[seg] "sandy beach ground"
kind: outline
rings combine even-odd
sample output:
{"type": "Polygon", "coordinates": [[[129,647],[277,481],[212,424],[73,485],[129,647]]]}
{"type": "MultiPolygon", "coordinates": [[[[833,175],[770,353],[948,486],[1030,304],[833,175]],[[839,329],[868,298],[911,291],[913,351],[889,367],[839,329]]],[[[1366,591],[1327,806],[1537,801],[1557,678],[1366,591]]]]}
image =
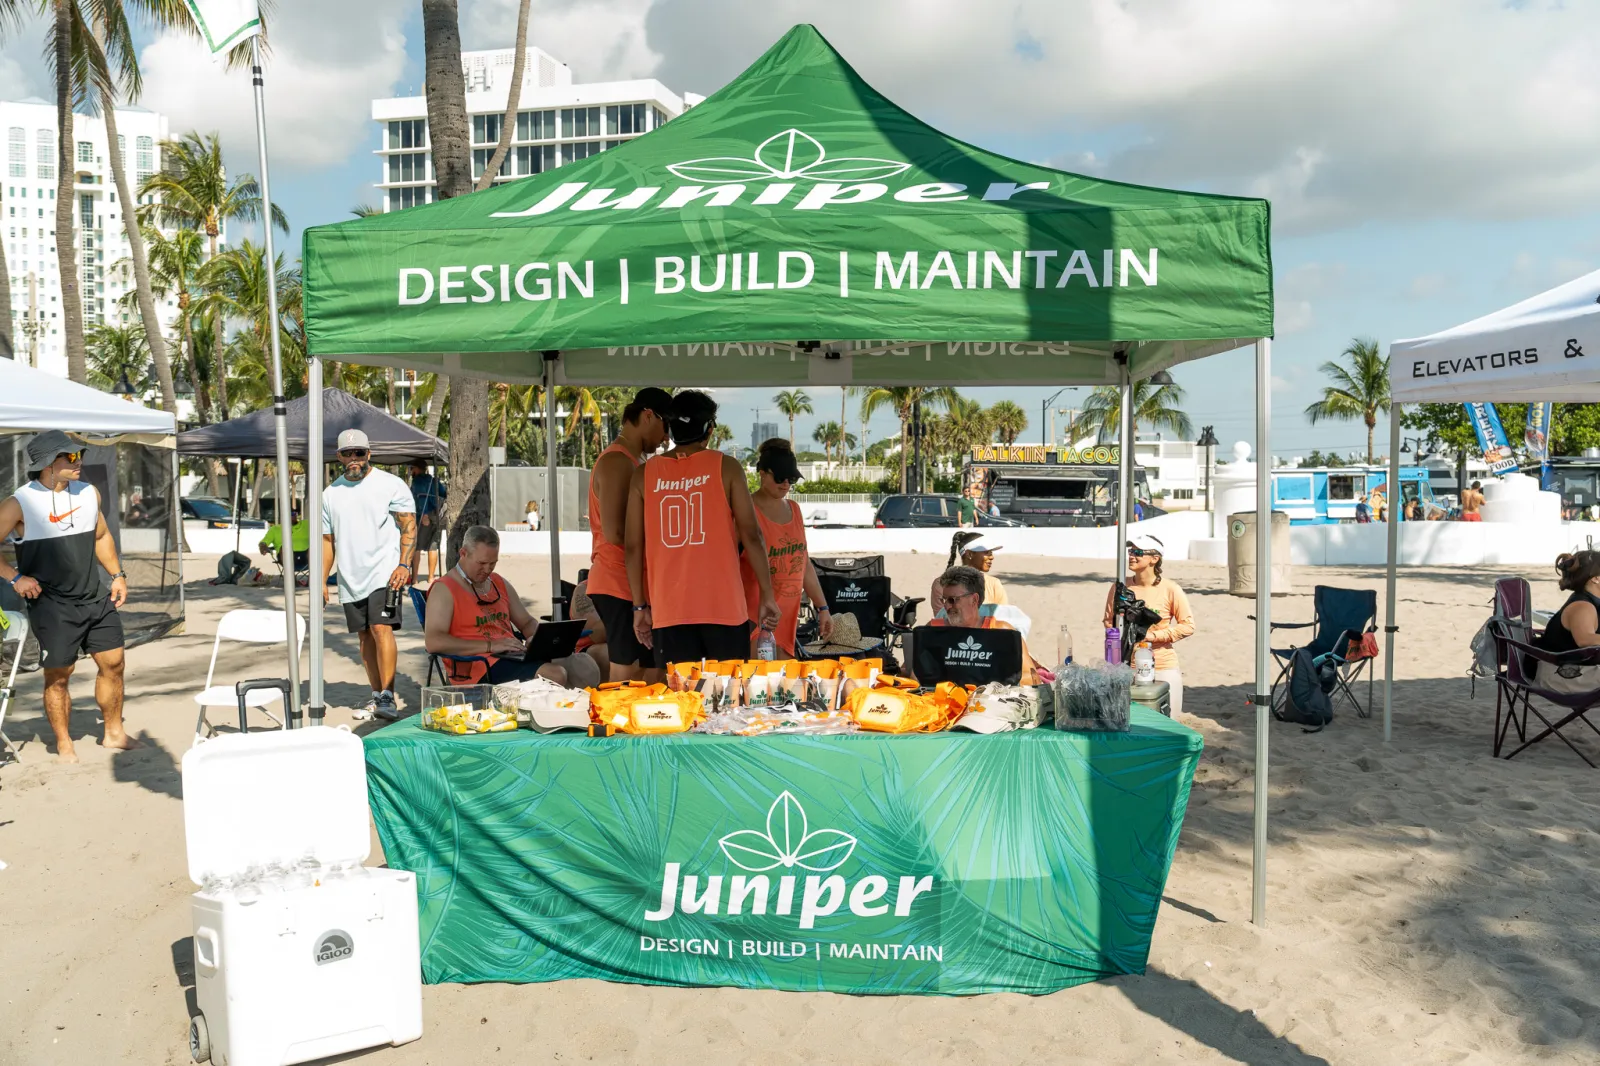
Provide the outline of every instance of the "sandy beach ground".
{"type": "MultiPolygon", "coordinates": [[[[652,988],[583,981],[542,985],[426,986],[424,1038],[411,1045],[348,1057],[377,1066],[483,1063],[1078,1063],[1421,1064],[1596,1063],[1600,1053],[1600,777],[1554,739],[1507,763],[1490,759],[1493,690],[1469,700],[1467,641],[1485,616],[1495,571],[1408,569],[1402,579],[1393,743],[1383,743],[1380,714],[1361,720],[1346,708],[1323,734],[1273,726],[1269,924],[1249,924],[1253,739],[1251,601],[1227,596],[1222,568],[1176,562],[1167,571],[1190,591],[1200,631],[1179,647],[1187,688],[1184,720],[1207,741],[1146,972],[1045,996],[857,998],[818,994],[652,988]]],[[[193,982],[179,764],[193,734],[194,710],[218,616],[233,605],[273,606],[272,590],[219,590],[191,582],[187,633],[130,652],[127,721],[146,749],[116,756],[99,747],[90,668],[73,685],[81,766],[55,765],[36,674],[24,676],[5,731],[22,745],[23,763],[0,769],[0,1065],[184,1063],[193,982]]],[[[1095,647],[1108,563],[1002,555],[996,572],[1035,623],[1041,657],[1053,655],[1056,626],[1070,623],[1082,658],[1095,647]]],[[[367,689],[342,623],[328,634],[330,724],[346,723],[367,689]]],[[[1300,568],[1294,593],[1274,600],[1276,618],[1309,621],[1313,582],[1381,589],[1380,571],[1300,568]]],[[[889,560],[897,592],[923,596],[944,557],[914,554],[889,560]]],[[[425,664],[415,626],[401,635],[401,698],[414,704],[425,664]]],[[[529,600],[547,597],[547,560],[511,558],[502,569],[529,600]]],[[[1532,574],[1537,605],[1552,608],[1562,601],[1547,573],[1532,574]]],[[[214,560],[192,558],[187,573],[210,575],[214,560]]],[[[264,672],[260,656],[228,678],[264,672]]],[[[1600,737],[1579,743],[1600,762],[1600,737]]]]}

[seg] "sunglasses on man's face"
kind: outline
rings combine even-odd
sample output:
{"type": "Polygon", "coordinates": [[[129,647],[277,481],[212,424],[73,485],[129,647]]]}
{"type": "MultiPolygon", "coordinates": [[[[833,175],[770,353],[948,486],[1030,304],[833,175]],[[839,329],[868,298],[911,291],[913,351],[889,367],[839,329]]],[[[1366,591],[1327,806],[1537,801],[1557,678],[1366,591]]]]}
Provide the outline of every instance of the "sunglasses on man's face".
{"type": "Polygon", "coordinates": [[[80,462],[83,453],[79,450],[70,452],[58,453],[57,459],[65,459],[70,463],[76,463],[80,462]]]}
{"type": "Polygon", "coordinates": [[[969,592],[954,596],[940,596],[939,601],[940,605],[948,610],[957,607],[962,600],[978,594],[969,592]]]}
{"type": "Polygon", "coordinates": [[[369,454],[369,449],[346,449],[340,450],[338,454],[342,458],[355,458],[359,459],[366,458],[369,454]]]}

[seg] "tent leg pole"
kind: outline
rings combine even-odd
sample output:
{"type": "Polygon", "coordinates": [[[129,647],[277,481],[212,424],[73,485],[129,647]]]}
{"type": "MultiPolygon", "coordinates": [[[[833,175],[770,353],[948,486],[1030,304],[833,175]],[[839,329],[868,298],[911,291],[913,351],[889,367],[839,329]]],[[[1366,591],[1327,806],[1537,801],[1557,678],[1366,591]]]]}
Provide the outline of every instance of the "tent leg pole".
{"type": "Polygon", "coordinates": [[[181,506],[178,502],[182,497],[181,482],[181,465],[175,435],[171,463],[173,505],[171,508],[172,534],[177,565],[177,581],[180,615],[186,631],[186,597],[184,583],[184,554],[186,547],[183,534],[181,506]]]}
{"type": "Polygon", "coordinates": [[[1118,488],[1116,540],[1113,546],[1113,561],[1114,581],[1124,580],[1124,547],[1128,539],[1128,528],[1131,511],[1133,468],[1133,421],[1131,411],[1132,384],[1125,360],[1120,367],[1119,434],[1118,488]]]}
{"type": "Polygon", "coordinates": [[[1398,630],[1396,618],[1397,553],[1399,530],[1399,453],[1401,442],[1401,404],[1392,404],[1389,412],[1390,432],[1388,475],[1390,488],[1387,510],[1387,543],[1385,613],[1385,665],[1383,728],[1383,738],[1386,744],[1391,740],[1395,634],[1398,630]]]}
{"type": "Polygon", "coordinates": [[[1263,338],[1256,342],[1256,560],[1255,687],[1256,733],[1254,779],[1254,814],[1252,868],[1252,922],[1259,926],[1266,924],[1267,869],[1267,822],[1269,795],[1270,649],[1271,579],[1272,459],[1270,435],[1271,339],[1263,338]]]}
{"type": "Polygon", "coordinates": [[[560,517],[558,483],[556,413],[555,367],[559,352],[547,351],[544,355],[544,374],[546,409],[547,479],[547,510],[545,515],[550,541],[549,548],[550,552],[552,619],[559,621],[565,617],[561,597],[560,517]]]}
{"type": "Polygon", "coordinates": [[[306,516],[310,528],[309,547],[309,673],[308,718],[310,725],[322,725],[324,718],[324,545],[322,533],[324,464],[323,447],[323,367],[320,357],[311,357],[308,361],[308,390],[306,480],[307,485],[306,516]]]}

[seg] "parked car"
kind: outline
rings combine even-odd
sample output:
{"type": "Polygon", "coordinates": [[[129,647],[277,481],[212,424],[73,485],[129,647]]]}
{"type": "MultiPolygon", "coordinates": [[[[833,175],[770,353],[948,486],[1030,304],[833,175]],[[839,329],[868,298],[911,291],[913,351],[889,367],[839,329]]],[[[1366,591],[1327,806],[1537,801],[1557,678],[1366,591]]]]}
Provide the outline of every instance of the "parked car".
{"type": "MultiPolygon", "coordinates": [[[[228,502],[215,497],[205,496],[182,497],[180,502],[182,515],[185,520],[199,520],[205,522],[207,528],[233,528],[233,512],[228,502]]],[[[240,517],[239,524],[240,529],[265,529],[267,524],[264,520],[245,517],[240,517]]]]}
{"type": "MultiPolygon", "coordinates": [[[[959,524],[959,497],[952,495],[889,495],[879,504],[873,524],[877,528],[956,528],[959,524]]],[[[979,510],[976,524],[981,527],[1022,527],[1024,523],[1005,517],[993,517],[979,510]]]]}

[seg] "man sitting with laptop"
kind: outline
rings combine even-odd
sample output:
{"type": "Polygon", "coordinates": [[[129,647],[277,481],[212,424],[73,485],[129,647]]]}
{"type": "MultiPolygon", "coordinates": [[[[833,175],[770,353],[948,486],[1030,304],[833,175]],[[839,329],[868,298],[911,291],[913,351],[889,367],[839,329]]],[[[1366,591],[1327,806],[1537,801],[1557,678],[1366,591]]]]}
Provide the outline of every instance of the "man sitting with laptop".
{"type": "MultiPolygon", "coordinates": [[[[499,552],[499,536],[493,529],[482,525],[469,528],[464,536],[457,565],[431,586],[427,599],[425,647],[432,654],[480,658],[443,661],[449,684],[499,684],[541,676],[561,685],[569,684],[569,672],[562,660],[570,662],[585,623],[579,621],[538,623],[531,615],[516,592],[495,570],[499,552]]],[[[571,677],[574,685],[597,684],[596,678],[571,677]]]]}

